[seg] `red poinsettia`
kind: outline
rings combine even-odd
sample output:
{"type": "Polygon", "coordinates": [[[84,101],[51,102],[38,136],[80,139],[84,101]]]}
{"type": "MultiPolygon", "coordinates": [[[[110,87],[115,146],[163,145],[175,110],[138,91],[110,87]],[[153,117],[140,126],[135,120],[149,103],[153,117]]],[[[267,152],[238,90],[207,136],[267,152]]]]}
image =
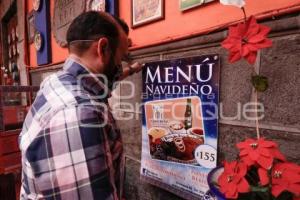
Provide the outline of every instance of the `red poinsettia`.
{"type": "Polygon", "coordinates": [[[239,155],[241,160],[247,164],[249,166],[253,166],[251,165],[257,164],[263,168],[266,169],[270,169],[273,163],[274,158],[284,161],[285,161],[285,158],[278,149],[278,145],[274,142],[265,140],[264,138],[261,138],[257,140],[251,139],[247,139],[243,142],[237,144],[237,146],[240,150],[240,154],[239,155]]]}
{"type": "Polygon", "coordinates": [[[246,22],[240,23],[234,26],[229,27],[229,33],[227,38],[222,42],[222,46],[230,51],[229,60],[232,63],[237,61],[244,57],[250,64],[254,64],[256,59],[257,53],[259,49],[270,47],[272,46],[272,42],[270,39],[266,38],[268,33],[270,32],[270,28],[266,26],[258,24],[254,16],[251,16],[246,22]]]}
{"type": "Polygon", "coordinates": [[[233,162],[224,162],[224,171],[220,177],[218,179],[218,183],[220,187],[220,191],[225,194],[226,198],[235,199],[238,197],[238,193],[242,193],[249,192],[250,188],[245,176],[247,172],[247,166],[243,163],[235,161],[233,162]]]}
{"type": "MultiPolygon", "coordinates": [[[[297,165],[293,163],[278,163],[273,166],[271,177],[272,175],[272,194],[276,197],[282,193],[284,191],[288,191],[299,197],[300,195],[300,166],[297,165]]],[[[297,199],[297,197],[294,198],[297,199]]]]}

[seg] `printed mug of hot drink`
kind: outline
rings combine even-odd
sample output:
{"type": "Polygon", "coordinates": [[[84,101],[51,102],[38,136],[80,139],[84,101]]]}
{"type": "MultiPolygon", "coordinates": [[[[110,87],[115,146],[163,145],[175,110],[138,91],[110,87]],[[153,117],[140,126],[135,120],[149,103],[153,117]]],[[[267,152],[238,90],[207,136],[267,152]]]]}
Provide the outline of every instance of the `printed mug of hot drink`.
{"type": "Polygon", "coordinates": [[[204,144],[204,132],[202,128],[200,127],[193,127],[189,129],[188,130],[188,134],[191,134],[196,136],[203,141],[204,144]]]}

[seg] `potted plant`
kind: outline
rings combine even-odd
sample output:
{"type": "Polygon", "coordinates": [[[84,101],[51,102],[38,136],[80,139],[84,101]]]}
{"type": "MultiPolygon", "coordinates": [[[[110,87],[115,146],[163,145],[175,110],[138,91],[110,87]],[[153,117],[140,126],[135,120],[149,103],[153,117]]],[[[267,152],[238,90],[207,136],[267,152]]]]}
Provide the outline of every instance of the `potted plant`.
{"type": "Polygon", "coordinates": [[[288,162],[280,151],[279,151],[277,143],[263,138],[257,139],[249,139],[237,144],[237,148],[240,150],[238,158],[236,160],[229,162],[225,161],[223,167],[217,168],[209,173],[208,180],[211,191],[219,199],[260,200],[300,200],[300,166],[294,163],[288,162]]]}
{"type": "MultiPolygon", "coordinates": [[[[300,200],[300,166],[294,163],[288,162],[285,157],[280,151],[276,142],[260,137],[259,128],[258,117],[256,117],[256,130],[257,138],[253,139],[249,138],[241,142],[236,145],[239,150],[239,154],[237,159],[230,162],[224,161],[223,166],[216,168],[209,173],[208,178],[208,183],[210,188],[210,192],[214,194],[218,200],[228,199],[249,200],[300,200]]],[[[232,5],[241,8],[244,14],[244,21],[235,25],[229,27],[228,37],[222,42],[222,46],[229,50],[229,62],[232,63],[244,58],[251,64],[255,64],[258,51],[263,48],[272,47],[272,41],[266,37],[270,31],[270,27],[258,24],[254,16],[247,19],[244,7],[245,3],[244,0],[219,0],[223,5],[232,5]]],[[[268,87],[268,82],[266,77],[258,75],[255,71],[251,81],[255,90],[255,101],[257,104],[257,96],[258,92],[264,92],[268,87]]]]}

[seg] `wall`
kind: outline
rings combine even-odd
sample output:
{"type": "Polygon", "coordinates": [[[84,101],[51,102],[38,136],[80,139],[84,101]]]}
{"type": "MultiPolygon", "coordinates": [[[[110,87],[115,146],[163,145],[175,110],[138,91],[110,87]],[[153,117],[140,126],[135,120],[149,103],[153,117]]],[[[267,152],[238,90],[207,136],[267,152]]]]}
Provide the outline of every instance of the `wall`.
{"type": "MultiPolygon", "coordinates": [[[[144,62],[215,53],[221,54],[221,65],[220,100],[223,104],[224,117],[234,116],[237,112],[237,103],[243,104],[253,101],[254,95],[250,81],[252,71],[251,67],[243,60],[231,65],[227,61],[228,52],[220,47],[220,43],[226,36],[227,32],[223,26],[229,23],[234,23],[242,19],[242,14],[237,8],[221,6],[216,2],[181,13],[178,8],[178,1],[166,0],[166,19],[132,30],[130,34],[134,45],[132,53],[136,61],[144,62]],[[204,31],[211,33],[201,35],[204,31]]],[[[286,154],[288,159],[300,164],[300,156],[297,150],[300,139],[300,106],[299,102],[300,94],[300,62],[299,58],[300,34],[300,19],[299,12],[295,11],[299,6],[299,0],[266,0],[262,1],[256,0],[246,0],[247,4],[246,10],[248,14],[255,14],[265,19],[267,23],[272,29],[271,37],[274,43],[272,48],[261,51],[260,57],[261,61],[254,66],[257,71],[269,78],[270,88],[264,93],[259,93],[259,101],[265,105],[265,118],[260,122],[261,132],[263,137],[271,138],[279,143],[282,151],[286,154]],[[274,15],[274,19],[270,16],[265,18],[267,14],[274,15]]],[[[140,181],[139,174],[141,155],[141,113],[137,110],[127,111],[124,106],[120,106],[116,114],[125,117],[133,114],[136,119],[129,121],[118,121],[123,135],[126,154],[126,183],[125,187],[126,199],[150,200],[151,199],[176,200],[180,198],[165,191],[140,181]]],[[[219,125],[219,160],[235,158],[236,152],[235,143],[247,137],[255,137],[255,122],[242,119],[221,119],[219,125]]],[[[37,85],[46,74],[54,72],[61,67],[60,63],[66,55],[66,50],[60,50],[52,35],[53,65],[46,68],[42,67],[31,72],[34,81],[37,85]]],[[[111,103],[119,102],[128,103],[141,103],[141,74],[135,74],[127,80],[134,82],[136,92],[133,98],[127,99],[111,99],[111,103]]],[[[130,25],[130,0],[121,0],[120,5],[120,14],[130,25]]],[[[131,92],[127,86],[121,84],[116,92],[124,96],[131,92]]],[[[33,46],[30,46],[30,65],[36,66],[33,46]]],[[[53,13],[53,1],[51,1],[51,13],[53,13]]]]}
{"type": "MultiPolygon", "coordinates": [[[[130,30],[130,36],[133,40],[133,49],[143,48],[147,46],[156,45],[184,38],[214,31],[215,30],[224,28],[231,23],[235,23],[243,18],[243,12],[237,8],[230,6],[223,6],[216,1],[203,6],[197,7],[193,9],[182,12],[179,9],[179,5],[178,0],[165,0],[165,19],[143,26],[130,30]]],[[[266,0],[262,1],[258,0],[246,0],[246,8],[247,15],[255,15],[260,18],[264,18],[270,14],[275,16],[290,9],[299,9],[300,5],[299,0],[266,0]]],[[[52,32],[51,36],[52,56],[52,64],[57,64],[63,62],[67,55],[67,50],[60,47],[57,43],[56,43],[52,32]]],[[[119,0],[120,13],[120,17],[124,19],[131,26],[131,0],[119,0]]],[[[36,52],[32,43],[29,50],[30,60],[30,66],[36,67],[36,52]]],[[[26,1],[27,8],[27,12],[32,11],[32,1],[26,1]]],[[[50,0],[50,4],[51,16],[53,16],[54,10],[54,0],[50,0]]]]}
{"type": "MultiPolygon", "coordinates": [[[[163,42],[173,41],[178,39],[209,32],[225,27],[231,23],[235,23],[243,19],[243,12],[238,8],[231,6],[223,6],[217,1],[183,12],[179,10],[179,0],[165,0],[165,20],[155,22],[150,25],[146,25],[132,30],[129,36],[133,38],[133,48],[141,48],[145,46],[154,45],[163,42]]],[[[300,2],[297,0],[262,0],[264,1],[256,0],[245,0],[246,4],[245,9],[248,16],[253,15],[258,16],[258,18],[264,18],[268,14],[277,15],[282,12],[287,8],[291,9],[298,6],[299,11],[300,2]]],[[[129,11],[130,0],[120,0],[120,16],[129,24],[131,24],[131,15],[129,11]]]]}
{"type": "MultiPolygon", "coordinates": [[[[298,146],[300,142],[300,78],[300,61],[299,57],[300,53],[300,15],[295,13],[290,16],[285,16],[273,20],[269,20],[265,23],[273,29],[270,37],[274,43],[272,48],[262,50],[260,56],[260,62],[255,63],[254,67],[260,74],[268,77],[269,81],[269,88],[266,92],[258,94],[258,101],[264,104],[265,110],[265,116],[260,122],[261,136],[278,142],[282,151],[286,156],[288,160],[300,164],[300,155],[298,150],[298,146]]],[[[145,62],[208,54],[218,53],[221,58],[220,91],[220,101],[222,104],[223,116],[228,117],[234,117],[238,111],[238,104],[244,105],[248,102],[253,102],[254,95],[250,81],[253,66],[244,61],[240,61],[233,64],[227,62],[228,54],[226,50],[220,47],[220,42],[226,37],[226,30],[215,33],[196,37],[163,45],[136,50],[131,53],[135,59],[141,62],[145,62]]],[[[172,194],[143,182],[139,179],[139,175],[141,154],[141,113],[137,110],[125,111],[124,106],[120,106],[119,116],[129,117],[130,116],[135,116],[135,120],[118,121],[120,127],[123,135],[126,153],[126,187],[125,191],[128,199],[147,200],[174,200],[181,199],[172,194]]],[[[218,158],[219,162],[225,159],[230,160],[235,159],[237,154],[236,143],[241,141],[248,137],[256,138],[255,122],[244,119],[228,119],[221,117],[219,124],[219,154],[218,158]]],[[[141,102],[141,84],[134,84],[136,93],[133,98],[127,99],[120,99],[121,105],[128,103],[134,104],[141,102]]],[[[131,89],[121,84],[118,92],[123,96],[131,93],[131,89]]],[[[136,83],[142,83],[141,74],[136,74],[126,80],[136,83]]]]}

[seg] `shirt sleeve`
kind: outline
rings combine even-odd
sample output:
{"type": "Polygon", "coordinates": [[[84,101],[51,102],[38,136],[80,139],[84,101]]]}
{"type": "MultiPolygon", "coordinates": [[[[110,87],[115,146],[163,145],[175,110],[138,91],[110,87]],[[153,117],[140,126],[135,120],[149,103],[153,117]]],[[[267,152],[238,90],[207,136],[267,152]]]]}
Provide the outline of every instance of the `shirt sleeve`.
{"type": "Polygon", "coordinates": [[[105,108],[100,106],[84,105],[83,106],[71,107],[60,110],[50,119],[46,127],[32,143],[27,150],[26,155],[28,161],[32,169],[32,176],[37,192],[41,194],[46,199],[104,199],[106,200],[117,199],[115,183],[110,158],[111,158],[107,133],[107,124],[105,118],[105,108]]]}

